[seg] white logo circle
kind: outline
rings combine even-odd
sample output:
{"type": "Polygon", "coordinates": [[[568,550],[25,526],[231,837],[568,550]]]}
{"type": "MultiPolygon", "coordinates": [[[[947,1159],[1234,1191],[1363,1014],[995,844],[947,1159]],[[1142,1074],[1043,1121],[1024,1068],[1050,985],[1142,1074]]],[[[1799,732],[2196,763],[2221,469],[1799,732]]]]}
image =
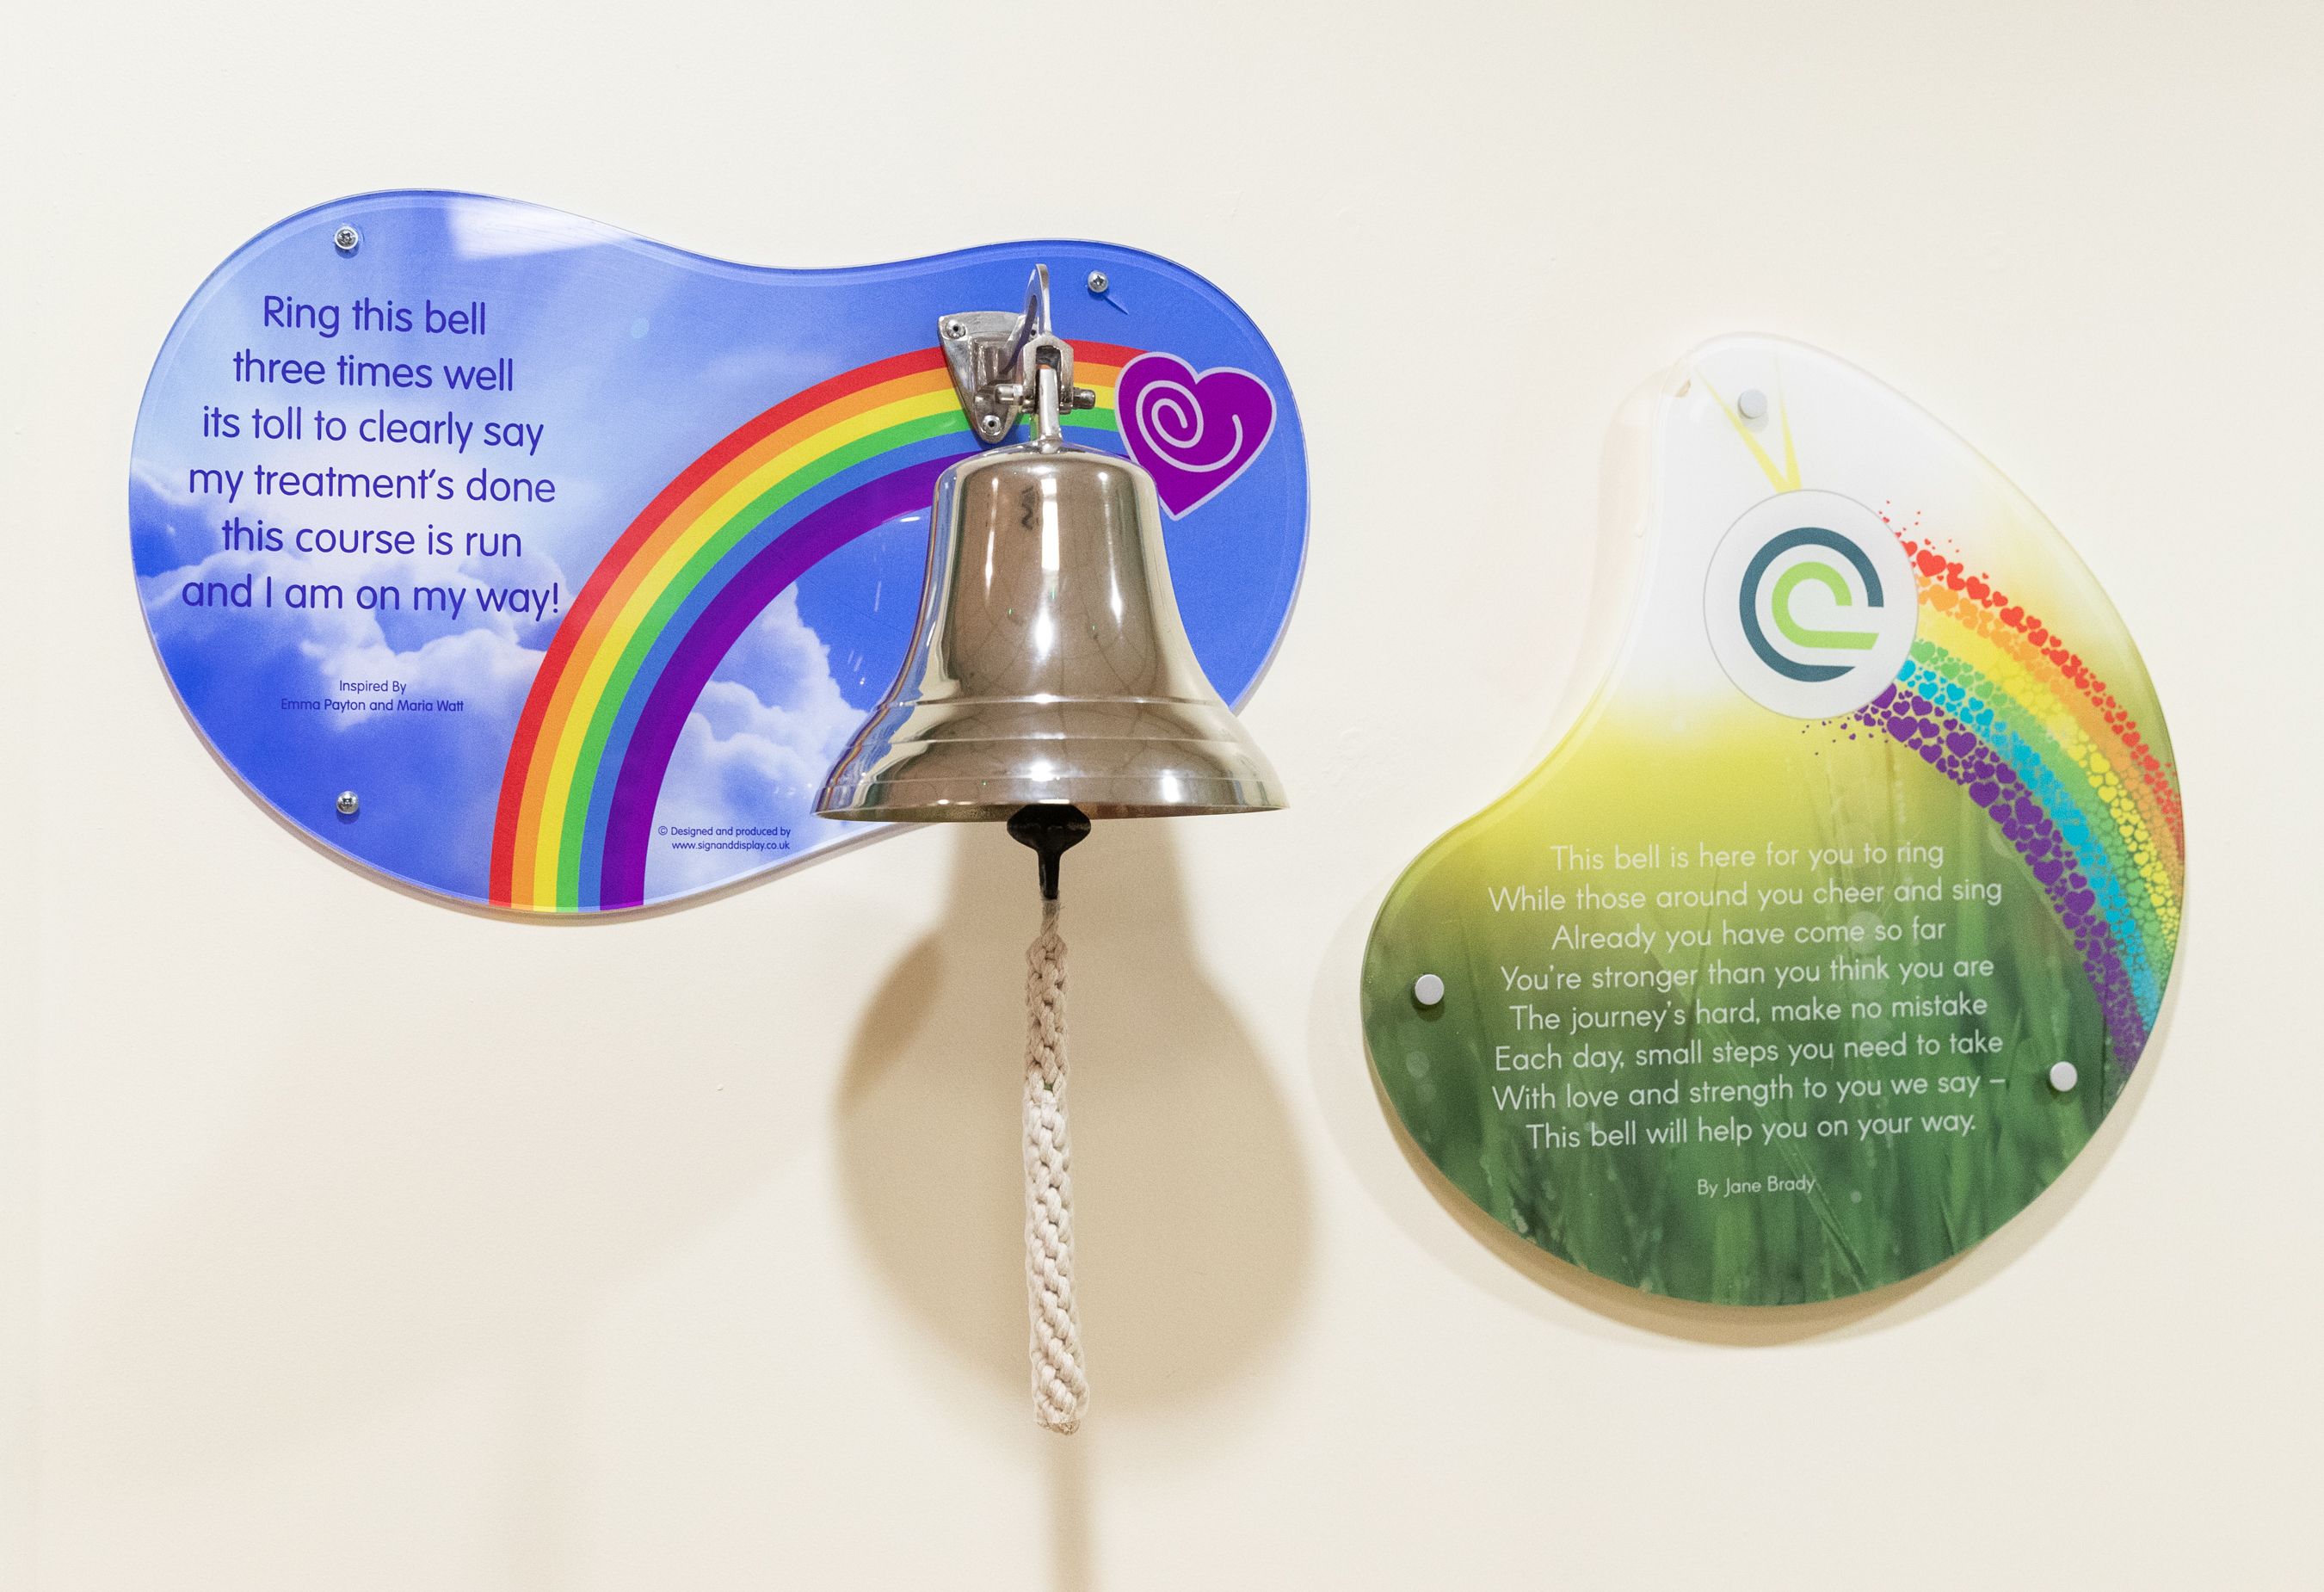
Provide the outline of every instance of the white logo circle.
{"type": "Polygon", "coordinates": [[[1913,644],[1917,630],[1917,592],[1910,560],[1889,527],[1873,511],[1837,493],[1803,489],[1774,496],[1748,510],[1727,532],[1711,558],[1704,592],[1704,619],[1713,651],[1728,677],[1754,701],[1792,717],[1821,718],[1841,716],[1870,702],[1895,680],[1913,644]]]}

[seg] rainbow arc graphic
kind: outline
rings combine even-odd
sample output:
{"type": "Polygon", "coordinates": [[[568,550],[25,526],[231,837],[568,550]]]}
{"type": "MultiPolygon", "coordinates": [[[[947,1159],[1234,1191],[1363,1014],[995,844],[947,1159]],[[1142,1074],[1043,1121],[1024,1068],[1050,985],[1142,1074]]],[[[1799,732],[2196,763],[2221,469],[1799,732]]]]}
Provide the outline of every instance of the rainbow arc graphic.
{"type": "MultiPolygon", "coordinates": [[[[2101,679],[2043,619],[1928,542],[1898,535],[1914,563],[1919,610],[1918,637],[1895,683],[1852,718],[1920,754],[1981,807],[2030,868],[2073,940],[2103,1013],[2116,1066],[2135,1069],[2157,1016],[2179,936],[2185,874],[2183,815],[2176,773],[2101,679]]],[[[1786,411],[1778,411],[1785,458],[1780,467],[1720,400],[1737,433],[1777,492],[1799,490],[1803,483],[1786,411]]]]}
{"type": "MultiPolygon", "coordinates": [[[[941,350],[933,347],[866,365],[814,386],[754,417],[705,452],[656,495],[598,564],[562,620],[536,676],[510,750],[498,803],[488,889],[493,905],[540,912],[608,911],[641,905],[654,810],[680,732],[718,663],[771,603],[816,563],[865,532],[930,503],[938,475],[978,450],[952,388],[941,350]]],[[[1098,405],[1067,419],[1076,430],[1112,431],[1119,372],[1140,349],[1077,340],[1076,381],[1097,391],[1098,405]]]]}

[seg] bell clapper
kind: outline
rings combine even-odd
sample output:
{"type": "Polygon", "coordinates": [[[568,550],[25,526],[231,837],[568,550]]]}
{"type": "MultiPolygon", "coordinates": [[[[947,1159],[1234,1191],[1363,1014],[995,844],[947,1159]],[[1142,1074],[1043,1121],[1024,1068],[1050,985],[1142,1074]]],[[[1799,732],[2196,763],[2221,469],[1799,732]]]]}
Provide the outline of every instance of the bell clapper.
{"type": "Polygon", "coordinates": [[[1063,853],[1089,834],[1090,819],[1073,805],[1047,803],[1024,806],[1008,820],[1010,836],[1037,851],[1042,902],[1041,930],[1028,950],[1028,1041],[1022,1115],[1026,1199],[1025,1236],[1032,1390],[1038,1422],[1064,1436],[1076,1430],[1089,1400],[1074,1282],[1065,1009],[1065,947],[1058,929],[1060,863],[1063,853]]]}
{"type": "Polygon", "coordinates": [[[1039,803],[1024,806],[1009,819],[1007,827],[1010,837],[1038,853],[1038,875],[1042,900],[1054,902],[1058,900],[1062,854],[1088,836],[1091,827],[1089,819],[1076,807],[1061,803],[1039,803]]]}

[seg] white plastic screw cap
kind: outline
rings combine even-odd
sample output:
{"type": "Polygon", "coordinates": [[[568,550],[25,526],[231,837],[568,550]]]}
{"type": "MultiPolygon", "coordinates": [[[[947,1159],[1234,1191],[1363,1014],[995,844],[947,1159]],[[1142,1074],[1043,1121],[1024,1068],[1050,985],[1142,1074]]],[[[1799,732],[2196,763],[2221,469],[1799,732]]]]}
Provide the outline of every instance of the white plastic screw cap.
{"type": "Polygon", "coordinates": [[[2052,1088],[2061,1093],[2070,1092],[2075,1088],[2079,1078],[2078,1069],[2070,1061],[2060,1060],[2050,1069],[2048,1078],[2052,1088]]]}
{"type": "Polygon", "coordinates": [[[1444,995],[1444,983],[1439,976],[1430,973],[1419,976],[1413,986],[1415,997],[1422,1005],[1432,1006],[1441,1004],[1444,995]]]}
{"type": "Polygon", "coordinates": [[[1757,420],[1764,417],[1767,412],[1767,403],[1763,391],[1753,389],[1740,393],[1737,402],[1738,412],[1746,419],[1757,420]]]}

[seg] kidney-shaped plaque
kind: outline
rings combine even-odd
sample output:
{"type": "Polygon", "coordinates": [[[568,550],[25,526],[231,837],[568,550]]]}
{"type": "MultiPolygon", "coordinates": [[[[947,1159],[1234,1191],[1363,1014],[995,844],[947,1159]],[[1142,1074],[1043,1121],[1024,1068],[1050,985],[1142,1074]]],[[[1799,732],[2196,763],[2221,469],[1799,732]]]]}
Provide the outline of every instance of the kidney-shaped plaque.
{"type": "Polygon", "coordinates": [[[863,269],[782,272],[705,259],[540,207],[466,195],[401,191],[339,201],[280,223],[237,251],[195,294],[158,356],[136,427],[129,506],[138,588],[161,662],[190,717],[226,766],[284,818],[351,859],[432,892],[521,912],[593,912],[672,901],[800,858],[875,827],[817,819],[810,809],[824,774],[899,668],[918,606],[935,478],[976,449],[938,347],[943,317],[1021,305],[1029,265],[1046,262],[1059,283],[1055,319],[1096,403],[1067,418],[1074,443],[1138,456],[1167,483],[1167,546],[1180,612],[1204,672],[1231,703],[1246,698],[1275,648],[1296,591],[1307,530],[1304,446],[1286,376],[1252,321],[1202,278],[1154,256],[1100,244],[1025,242],[863,269]]]}
{"type": "Polygon", "coordinates": [[[2149,1044],[2179,936],[2184,846],[2179,788],[2160,707],[2128,634],[2093,578],[2039,512],[1983,458],[1904,400],[1835,358],[1767,338],[1729,338],[1682,361],[1653,403],[1647,567],[1618,661],[1576,728],[1523,783],[1432,846],[1393,886],[1370,935],[1362,976],[1363,1025],[1378,1081],[1415,1143],[1463,1196],[1528,1242],[1605,1278],[1683,1299],[1763,1306],[1835,1298],[1903,1280],[1977,1243],[2022,1210],[2089,1142],[2149,1044]]]}

